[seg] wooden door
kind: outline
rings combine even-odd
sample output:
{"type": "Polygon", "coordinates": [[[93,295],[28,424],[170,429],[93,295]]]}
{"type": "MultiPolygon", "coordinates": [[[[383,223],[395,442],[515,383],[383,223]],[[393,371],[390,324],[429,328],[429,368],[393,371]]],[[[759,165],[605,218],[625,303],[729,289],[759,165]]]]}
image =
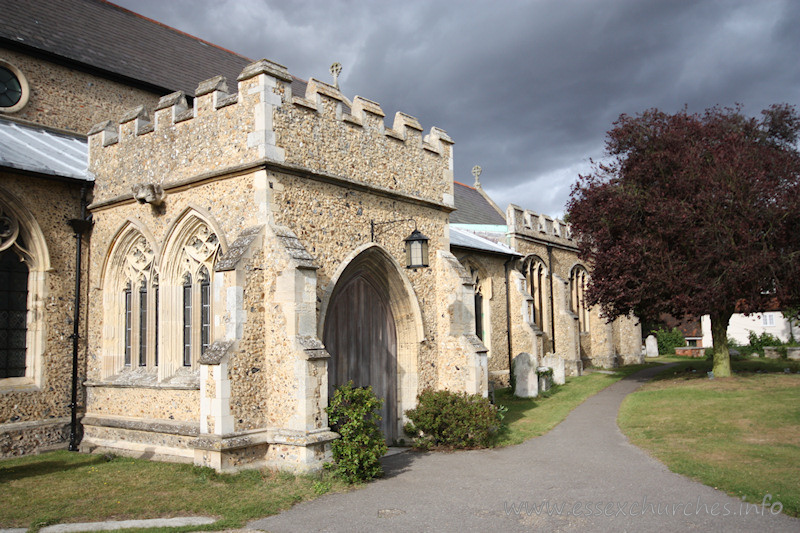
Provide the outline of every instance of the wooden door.
{"type": "Polygon", "coordinates": [[[366,272],[359,272],[336,289],[329,305],[322,339],[331,357],[329,365],[329,391],[332,398],[333,388],[352,380],[355,386],[371,386],[378,397],[385,399],[381,413],[381,429],[388,442],[397,439],[397,350],[395,322],[388,301],[388,288],[380,289],[378,284],[366,272]]]}

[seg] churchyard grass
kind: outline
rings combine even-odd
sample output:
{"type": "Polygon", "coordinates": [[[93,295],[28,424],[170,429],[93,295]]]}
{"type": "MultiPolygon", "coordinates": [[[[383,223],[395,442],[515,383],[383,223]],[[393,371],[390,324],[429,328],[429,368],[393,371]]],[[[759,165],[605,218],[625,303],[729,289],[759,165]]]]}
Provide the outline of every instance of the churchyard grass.
{"type": "Polygon", "coordinates": [[[618,421],[622,430],[634,444],[648,451],[675,472],[688,476],[760,507],[767,494],[766,507],[780,501],[785,513],[794,516],[800,515],[800,403],[800,365],[793,360],[752,360],[732,361],[734,377],[709,379],[707,373],[712,368],[709,361],[684,362],[661,373],[657,378],[626,398],[620,410],[618,421]],[[791,374],[783,373],[789,367],[791,374]]]}
{"type": "Polygon", "coordinates": [[[567,377],[565,385],[554,387],[537,398],[531,399],[514,397],[509,388],[497,390],[495,403],[509,408],[503,421],[508,426],[497,442],[497,446],[502,446],[518,444],[530,438],[542,435],[564,420],[569,413],[589,397],[625,377],[652,364],[626,366],[618,369],[611,373],[591,372],[579,377],[567,377]]]}
{"type": "MultiPolygon", "coordinates": [[[[233,474],[219,474],[208,468],[127,458],[58,451],[40,455],[9,459],[0,461],[0,528],[29,527],[34,531],[46,525],[57,523],[192,516],[212,516],[220,519],[210,526],[194,526],[182,529],[189,531],[227,529],[242,526],[249,520],[274,514],[300,501],[311,499],[325,492],[347,490],[347,485],[330,477],[295,476],[287,473],[254,470],[233,474]]],[[[174,528],[169,531],[182,531],[174,528]]]]}

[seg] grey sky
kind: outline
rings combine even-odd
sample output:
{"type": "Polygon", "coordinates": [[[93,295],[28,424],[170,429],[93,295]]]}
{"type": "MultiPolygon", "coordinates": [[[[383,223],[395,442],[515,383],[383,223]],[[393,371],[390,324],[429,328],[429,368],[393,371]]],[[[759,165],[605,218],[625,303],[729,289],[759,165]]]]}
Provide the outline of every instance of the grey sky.
{"type": "Polygon", "coordinates": [[[330,81],[329,66],[336,60],[344,65],[339,86],[351,100],[356,94],[381,103],[390,126],[395,110],[417,116],[424,128],[442,127],[454,138],[456,180],[472,185],[471,168],[477,164],[483,167],[481,183],[502,208],[512,202],[538,212],[560,215],[576,177],[589,171],[589,159],[602,157],[605,133],[621,113],[635,114],[653,106],[672,113],[686,105],[692,113],[713,105],[743,104],[746,113],[754,115],[774,102],[800,105],[800,0],[583,0],[545,0],[521,2],[439,1],[231,0],[111,0],[124,7],[254,59],[265,57],[287,66],[295,76],[330,81]]]}

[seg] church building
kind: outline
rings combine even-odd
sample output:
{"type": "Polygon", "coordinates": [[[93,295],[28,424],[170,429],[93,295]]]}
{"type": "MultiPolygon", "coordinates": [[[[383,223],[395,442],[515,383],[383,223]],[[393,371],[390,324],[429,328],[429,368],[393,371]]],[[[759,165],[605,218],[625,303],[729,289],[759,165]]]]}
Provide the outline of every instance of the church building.
{"type": "Polygon", "coordinates": [[[301,471],[316,470],[327,459],[333,438],[325,410],[334,387],[350,381],[373,388],[384,400],[382,430],[389,443],[401,440],[404,415],[425,387],[485,395],[508,383],[514,358],[525,353],[539,364],[561,365],[567,375],[579,375],[588,366],[612,367],[641,360],[641,332],[635,317],[608,323],[582,301],[590,270],[580,262],[567,224],[510,205],[504,213],[482,189],[477,168],[473,188],[453,180],[453,141],[444,130],[401,112],[387,120],[380,104],[360,96],[346,97],[334,83],[296,78],[287,68],[271,60],[253,61],[100,0],[42,1],[30,7],[4,1],[7,16],[0,24],[0,74],[8,78],[0,107],[0,314],[0,394],[0,457],[70,444],[84,452],[102,451],[209,466],[222,471],[266,466],[301,471]]]}

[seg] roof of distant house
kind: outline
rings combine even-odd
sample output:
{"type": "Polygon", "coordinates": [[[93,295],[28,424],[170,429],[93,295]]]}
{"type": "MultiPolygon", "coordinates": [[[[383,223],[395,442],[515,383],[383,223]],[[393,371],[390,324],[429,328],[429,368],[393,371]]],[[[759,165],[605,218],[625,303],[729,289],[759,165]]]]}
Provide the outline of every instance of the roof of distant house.
{"type": "Polygon", "coordinates": [[[83,137],[57,132],[38,126],[27,125],[7,120],[0,119],[0,168],[4,167],[17,170],[52,176],[64,177],[88,181],[93,180],[87,171],[88,159],[87,141],[83,137]]]}
{"type": "Polygon", "coordinates": [[[180,90],[192,96],[200,82],[218,75],[225,76],[233,93],[236,89],[236,77],[253,60],[103,0],[38,0],[32,1],[0,0],[0,46],[11,46],[35,50],[50,57],[86,66],[111,75],[142,83],[156,90],[164,89],[168,92],[180,90]]]}
{"type": "Polygon", "coordinates": [[[468,186],[454,180],[454,201],[456,210],[450,216],[451,223],[464,224],[499,225],[506,225],[506,220],[504,215],[488,201],[482,192],[475,188],[468,186]]]}

